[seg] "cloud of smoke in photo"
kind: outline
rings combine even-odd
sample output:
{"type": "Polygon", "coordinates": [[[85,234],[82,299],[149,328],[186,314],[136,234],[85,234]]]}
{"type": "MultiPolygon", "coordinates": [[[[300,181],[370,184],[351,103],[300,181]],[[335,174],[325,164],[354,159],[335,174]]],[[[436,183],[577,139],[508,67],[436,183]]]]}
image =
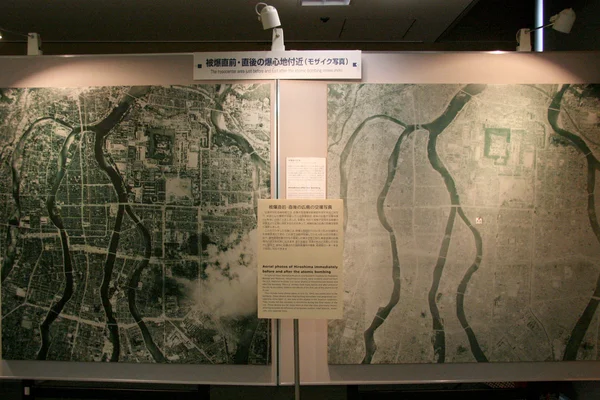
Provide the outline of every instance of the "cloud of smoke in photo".
{"type": "Polygon", "coordinates": [[[253,314],[257,312],[257,277],[255,252],[257,236],[257,231],[253,230],[243,237],[239,243],[233,244],[236,238],[233,234],[229,239],[230,247],[225,251],[219,251],[217,247],[211,244],[207,250],[209,254],[207,261],[208,266],[205,272],[209,278],[195,282],[193,290],[193,297],[197,307],[209,314],[221,317],[235,317],[253,314]]]}

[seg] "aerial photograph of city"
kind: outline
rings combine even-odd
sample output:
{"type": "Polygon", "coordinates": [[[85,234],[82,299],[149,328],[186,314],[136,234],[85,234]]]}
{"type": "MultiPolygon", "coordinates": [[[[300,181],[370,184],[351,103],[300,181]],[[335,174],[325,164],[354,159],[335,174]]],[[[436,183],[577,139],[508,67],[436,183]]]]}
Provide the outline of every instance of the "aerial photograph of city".
{"type": "Polygon", "coordinates": [[[256,266],[256,212],[259,199],[271,197],[271,85],[264,83],[246,84],[204,84],[161,86],[118,86],[66,88],[0,88],[0,224],[2,358],[6,360],[40,360],[141,363],[227,364],[269,364],[270,360],[270,321],[257,319],[256,266]]]}
{"type": "Polygon", "coordinates": [[[328,197],[345,199],[345,263],[344,319],[328,321],[329,363],[334,364],[383,364],[599,360],[600,230],[598,219],[600,172],[600,84],[342,84],[328,84],[328,197]]]}

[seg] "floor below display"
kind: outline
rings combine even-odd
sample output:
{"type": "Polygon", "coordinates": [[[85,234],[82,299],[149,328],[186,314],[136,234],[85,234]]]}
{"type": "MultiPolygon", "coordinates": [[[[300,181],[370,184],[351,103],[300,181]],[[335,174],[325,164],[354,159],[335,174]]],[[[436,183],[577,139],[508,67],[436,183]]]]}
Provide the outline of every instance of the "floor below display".
{"type": "MultiPolygon", "coordinates": [[[[535,400],[542,398],[552,398],[568,400],[581,400],[596,399],[600,391],[600,382],[543,382],[529,383],[497,382],[495,383],[462,383],[419,385],[355,386],[303,386],[300,393],[301,397],[314,400],[375,400],[398,399],[449,399],[453,398],[472,399],[535,400]]],[[[167,385],[155,385],[79,383],[0,381],[0,395],[3,400],[51,400],[68,399],[81,400],[92,399],[107,400],[136,399],[159,400],[167,399],[178,400],[199,399],[214,400],[242,398],[250,400],[269,398],[275,400],[294,400],[294,388],[289,386],[270,387],[167,385]]]]}

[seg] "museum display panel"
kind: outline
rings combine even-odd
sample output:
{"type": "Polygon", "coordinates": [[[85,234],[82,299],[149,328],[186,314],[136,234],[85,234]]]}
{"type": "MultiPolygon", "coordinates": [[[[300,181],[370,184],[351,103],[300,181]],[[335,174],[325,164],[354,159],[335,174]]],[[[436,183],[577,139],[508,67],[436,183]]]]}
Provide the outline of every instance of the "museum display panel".
{"type": "Polygon", "coordinates": [[[364,53],[362,81],[192,82],[192,54],[142,56],[10,57],[0,58],[2,96],[3,167],[2,301],[3,377],[18,378],[261,385],[293,384],[292,320],[269,325],[248,315],[253,277],[250,270],[255,200],[269,196],[285,198],[286,157],[327,157],[329,197],[346,197],[345,318],[331,321],[300,320],[301,376],[302,384],[340,384],[418,382],[598,379],[597,354],[597,241],[593,216],[598,110],[594,83],[600,82],[599,53],[364,53]],[[40,265],[51,269],[45,278],[40,265]]]}
{"type": "MultiPolygon", "coordinates": [[[[489,53],[433,54],[363,54],[364,77],[360,83],[282,83],[281,157],[328,155],[328,198],[345,198],[345,316],[326,325],[319,321],[300,321],[302,375],[304,383],[368,383],[499,380],[581,379],[595,377],[593,361],[569,362],[571,360],[597,360],[598,325],[597,308],[598,244],[594,197],[596,164],[594,137],[599,134],[598,72],[585,66],[597,63],[598,53],[500,54],[489,53]],[[289,110],[314,116],[310,123],[294,118],[289,110]],[[287,98],[286,91],[311,102],[287,98]],[[312,104],[327,102],[327,111],[312,104]]],[[[282,350],[289,349],[291,326],[283,322],[282,350]]],[[[282,364],[282,382],[291,382],[290,364],[282,364]]]]}
{"type": "Polygon", "coordinates": [[[219,82],[202,84],[191,82],[191,55],[173,56],[8,58],[1,61],[36,69],[17,78],[2,79],[1,123],[3,183],[2,308],[2,371],[5,376],[58,379],[135,380],[168,382],[274,384],[274,374],[271,320],[256,318],[256,208],[259,198],[271,198],[274,85],[270,82],[219,82]],[[93,72],[109,65],[119,73],[100,78],[93,72]],[[147,70],[145,82],[136,81],[139,70],[147,70]],[[182,62],[186,72],[178,74],[182,62]],[[108,371],[106,362],[116,363],[108,371]]]}

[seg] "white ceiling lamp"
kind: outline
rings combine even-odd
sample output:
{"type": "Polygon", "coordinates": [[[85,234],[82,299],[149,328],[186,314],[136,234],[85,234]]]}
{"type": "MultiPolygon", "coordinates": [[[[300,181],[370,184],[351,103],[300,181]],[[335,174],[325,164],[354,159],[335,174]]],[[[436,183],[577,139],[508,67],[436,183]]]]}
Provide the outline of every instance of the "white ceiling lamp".
{"type": "Polygon", "coordinates": [[[562,11],[558,14],[555,15],[550,18],[551,24],[553,29],[560,32],[568,34],[570,33],[576,19],[576,15],[573,9],[569,8],[562,11]]]}
{"type": "Polygon", "coordinates": [[[272,51],[285,51],[284,38],[283,31],[277,10],[276,8],[265,3],[259,2],[255,7],[256,14],[258,15],[258,19],[262,24],[264,30],[272,29],[272,51]]]}
{"type": "Polygon", "coordinates": [[[27,55],[42,55],[43,53],[41,47],[41,36],[37,33],[31,33],[25,34],[20,32],[7,29],[0,27],[0,39],[4,38],[3,37],[2,32],[6,32],[18,35],[27,38],[27,55]]]}
{"type": "Polygon", "coordinates": [[[555,15],[550,18],[550,23],[546,25],[531,29],[526,28],[520,29],[517,33],[517,51],[528,52],[532,51],[531,40],[531,32],[537,30],[546,28],[551,26],[556,31],[568,34],[571,30],[576,18],[575,12],[572,8],[568,8],[555,15]]]}

